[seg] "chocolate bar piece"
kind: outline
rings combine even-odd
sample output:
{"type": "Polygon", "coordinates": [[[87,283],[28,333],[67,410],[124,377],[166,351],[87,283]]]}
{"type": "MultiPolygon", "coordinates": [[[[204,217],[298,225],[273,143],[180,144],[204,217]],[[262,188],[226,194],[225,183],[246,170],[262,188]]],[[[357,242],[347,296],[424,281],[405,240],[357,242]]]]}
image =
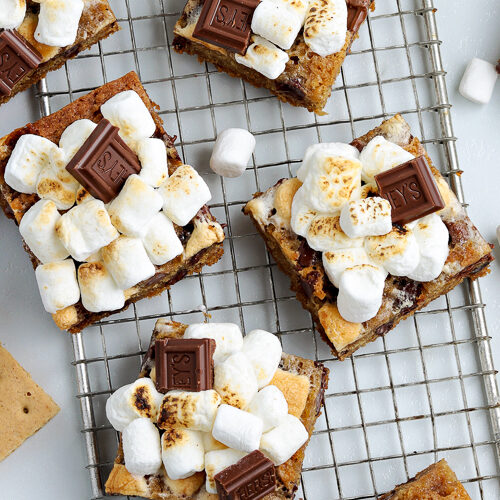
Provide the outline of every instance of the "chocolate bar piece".
{"type": "Polygon", "coordinates": [[[423,155],[377,175],[375,179],[381,196],[389,201],[391,206],[392,223],[406,224],[442,209],[445,205],[430,169],[423,155]]]}
{"type": "Polygon", "coordinates": [[[180,390],[196,392],[212,389],[213,385],[213,356],[216,345],[215,340],[211,339],[162,339],[155,342],[156,387],[159,392],[165,393],[171,390],[180,390]]]}
{"type": "Polygon", "coordinates": [[[214,477],[219,498],[223,500],[257,500],[262,498],[275,490],[276,484],[276,479],[275,468],[272,462],[261,453],[260,451],[256,450],[244,457],[235,464],[224,469],[214,477]]]}
{"type": "Polygon", "coordinates": [[[69,173],[83,185],[91,195],[107,203],[117,196],[126,180],[130,175],[139,173],[142,167],[136,155],[118,135],[118,128],[113,126],[108,120],[102,119],[98,125],[66,167],[69,173]]]}
{"type": "Polygon", "coordinates": [[[371,0],[347,0],[348,17],[347,22],[347,29],[353,33],[357,33],[361,25],[366,18],[368,13],[368,9],[371,3],[371,0]]]}

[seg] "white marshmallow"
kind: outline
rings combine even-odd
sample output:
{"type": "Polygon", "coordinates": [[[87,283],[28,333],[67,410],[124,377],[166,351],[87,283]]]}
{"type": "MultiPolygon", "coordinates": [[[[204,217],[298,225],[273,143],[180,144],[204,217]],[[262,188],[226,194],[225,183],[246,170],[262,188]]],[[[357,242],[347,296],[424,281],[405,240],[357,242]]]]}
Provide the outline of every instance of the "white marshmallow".
{"type": "Polygon", "coordinates": [[[97,126],[95,123],[87,119],[80,119],[69,125],[63,132],[59,141],[59,147],[65,151],[68,161],[72,158],[85,142],[97,126]]]}
{"type": "Polygon", "coordinates": [[[157,191],[147,184],[137,175],[134,174],[129,176],[117,197],[108,205],[108,210],[111,221],[116,228],[121,232],[129,236],[141,237],[144,233],[145,229],[152,219],[161,209],[163,201],[157,191]]]}
{"type": "Polygon", "coordinates": [[[249,453],[259,448],[260,440],[262,435],[263,423],[260,418],[252,414],[226,404],[223,404],[219,407],[212,431],[212,434],[215,439],[229,447],[249,453]]]}
{"type": "Polygon", "coordinates": [[[275,427],[278,426],[288,413],[288,404],[282,392],[275,385],[268,385],[259,391],[248,406],[247,411],[262,419],[263,423],[263,432],[266,432],[275,427]]]}
{"type": "Polygon", "coordinates": [[[14,29],[18,28],[22,23],[24,19],[26,12],[26,0],[0,0],[0,29],[6,29],[4,30],[14,29]]]}
{"type": "Polygon", "coordinates": [[[289,59],[289,55],[265,39],[257,35],[252,35],[250,44],[244,56],[235,53],[235,58],[237,62],[247,67],[251,68],[272,80],[276,79],[282,74],[289,59]]]}
{"type": "Polygon", "coordinates": [[[162,459],[168,477],[173,480],[184,479],[204,469],[204,453],[202,433],[182,428],[176,428],[165,431],[162,437],[162,459]]]}
{"type": "Polygon", "coordinates": [[[112,311],[120,309],[124,306],[125,298],[123,290],[118,287],[110,274],[102,262],[91,262],[80,265],[78,269],[78,279],[80,287],[82,303],[85,308],[91,312],[112,311]]]}
{"type": "Polygon", "coordinates": [[[190,165],[182,165],[161,185],[158,191],[162,196],[164,201],[163,205],[163,209],[166,215],[176,224],[180,226],[185,226],[194,217],[201,207],[211,199],[211,194],[207,185],[200,175],[190,165]]]}
{"type": "Polygon", "coordinates": [[[113,125],[119,128],[119,135],[133,148],[135,141],[152,136],[156,129],[155,123],[148,109],[138,94],[132,90],[128,90],[117,94],[103,104],[100,109],[103,116],[113,125]]]}
{"type": "Polygon", "coordinates": [[[195,323],[188,326],[184,334],[184,338],[189,339],[193,339],[210,338],[216,340],[216,347],[213,358],[215,365],[225,360],[228,356],[241,350],[243,346],[243,337],[240,329],[236,324],[230,323],[195,323]]]}
{"type": "Polygon", "coordinates": [[[341,210],[340,221],[340,225],[343,231],[351,238],[370,236],[384,235],[392,231],[391,207],[390,203],[385,199],[380,197],[371,197],[363,199],[348,201],[341,210]]]}
{"type": "Polygon", "coordinates": [[[42,301],[46,311],[53,314],[58,311],[76,303],[80,297],[80,291],[76,277],[76,270],[74,262],[72,259],[61,261],[37,266],[35,273],[42,301]]]}
{"type": "Polygon", "coordinates": [[[61,217],[54,202],[47,200],[39,200],[36,204],[31,207],[24,215],[20,222],[19,229],[21,235],[30,249],[37,258],[44,264],[65,259],[69,254],[65,247],[61,244],[56,232],[56,225],[61,217]]]}
{"type": "Polygon", "coordinates": [[[260,450],[277,466],[285,462],[303,445],[307,442],[309,435],[306,429],[300,420],[296,417],[292,415],[286,415],[280,424],[276,427],[263,435],[260,444],[260,450]]]}
{"type": "Polygon", "coordinates": [[[141,165],[141,169],[139,176],[145,183],[155,188],[159,187],[169,176],[168,168],[166,147],[163,140],[156,138],[143,138],[138,141],[135,146],[135,150],[141,165]]]}
{"type": "Polygon", "coordinates": [[[226,177],[233,178],[242,175],[245,170],[255,148],[256,141],[253,135],[245,129],[235,128],[230,128],[223,131],[218,135],[213,148],[210,160],[210,168],[217,174],[226,177]]]}
{"type": "Polygon", "coordinates": [[[221,471],[230,466],[235,464],[244,457],[246,453],[236,450],[228,448],[229,449],[210,451],[205,454],[206,489],[208,493],[217,494],[216,484],[214,477],[221,471]]]}
{"type": "Polygon", "coordinates": [[[105,247],[101,249],[101,255],[104,263],[119,288],[125,290],[148,278],[152,277],[155,273],[155,267],[151,262],[140,239],[121,236],[105,247]]]}
{"type": "Polygon", "coordinates": [[[473,58],[467,66],[459,86],[459,91],[462,96],[476,103],[483,104],[487,104],[491,99],[498,75],[495,66],[489,62],[478,58],[473,58]]]}
{"type": "Polygon", "coordinates": [[[246,355],[252,365],[256,376],[259,389],[269,384],[277,369],[281,359],[282,351],[282,347],[278,337],[266,331],[257,329],[252,331],[245,336],[243,340],[243,344],[242,353],[246,355]]]}
{"type": "Polygon", "coordinates": [[[36,188],[38,177],[43,167],[49,164],[50,160],[49,157],[50,151],[58,147],[54,143],[45,138],[31,134],[24,134],[18,140],[15,147],[10,156],[5,169],[4,178],[6,183],[12,188],[20,193],[31,194],[36,192],[36,188]]]}
{"type": "Polygon", "coordinates": [[[345,0],[310,0],[304,27],[304,40],[311,50],[323,57],[339,52],[343,47],[346,41],[347,31],[347,5],[345,0]]]}
{"type": "Polygon", "coordinates": [[[293,199],[291,209],[291,227],[294,232],[299,235],[307,238],[308,233],[312,223],[315,218],[320,215],[317,211],[312,209],[308,203],[306,191],[299,188],[293,199]]]}
{"type": "Polygon", "coordinates": [[[154,216],[146,227],[142,240],[147,253],[152,263],[156,265],[162,265],[180,255],[183,251],[183,246],[175,231],[173,224],[165,215],[162,211],[154,216]]]}
{"type": "Polygon", "coordinates": [[[324,252],[359,247],[363,246],[363,238],[351,238],[342,230],[338,216],[315,216],[306,235],[307,241],[310,247],[314,250],[324,252]]]}
{"type": "Polygon", "coordinates": [[[214,367],[214,388],[221,396],[223,402],[242,409],[246,408],[257,392],[258,386],[256,375],[252,364],[246,355],[240,352],[236,352],[228,357],[228,358],[214,367]]]}
{"type": "Polygon", "coordinates": [[[110,218],[102,201],[98,200],[92,200],[82,204],[78,205],[74,207],[69,211],[62,215],[56,224],[56,231],[59,238],[64,246],[75,260],[81,262],[101,248],[107,245],[119,236],[118,232],[111,223],[110,218]]]}
{"type": "Polygon", "coordinates": [[[34,37],[38,42],[46,45],[58,47],[63,47],[71,45],[75,42],[80,20],[84,6],[84,0],[44,0],[40,2],[40,12],[38,18],[38,24],[35,32],[34,37]]]}
{"type": "Polygon", "coordinates": [[[434,213],[427,216],[419,220],[413,231],[415,237],[418,244],[420,255],[420,260],[418,265],[412,272],[408,273],[408,277],[417,281],[430,281],[435,279],[441,274],[449,252],[448,242],[449,238],[448,230],[446,226],[438,215],[434,213]]]}
{"type": "Polygon", "coordinates": [[[137,418],[130,423],[123,431],[122,436],[122,443],[125,466],[129,473],[135,475],[143,476],[157,473],[161,466],[162,462],[160,436],[158,429],[148,418],[137,418]]]}

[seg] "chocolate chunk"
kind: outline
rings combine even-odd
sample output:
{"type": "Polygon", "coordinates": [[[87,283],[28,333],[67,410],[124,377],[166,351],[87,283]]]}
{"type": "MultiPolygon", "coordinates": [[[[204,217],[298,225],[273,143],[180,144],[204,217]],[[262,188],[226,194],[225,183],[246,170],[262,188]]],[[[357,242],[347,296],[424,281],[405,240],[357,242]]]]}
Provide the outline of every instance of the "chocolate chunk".
{"type": "Polygon", "coordinates": [[[216,484],[219,499],[226,500],[257,500],[276,490],[276,477],[275,468],[272,462],[263,455],[260,451],[256,450],[244,457],[235,464],[224,469],[214,477],[216,484]]]}
{"type": "Polygon", "coordinates": [[[423,155],[375,176],[380,195],[391,203],[391,214],[393,223],[405,224],[442,209],[445,205],[430,169],[423,155]]]}
{"type": "Polygon", "coordinates": [[[0,94],[6,95],[10,95],[15,84],[29,72],[38,67],[42,60],[38,51],[14,30],[5,30],[0,33],[0,94]]]}
{"type": "Polygon", "coordinates": [[[250,26],[254,10],[260,2],[260,0],[205,0],[199,19],[193,33],[193,37],[227,49],[229,51],[244,54],[249,44],[251,32],[250,26]]]}
{"type": "Polygon", "coordinates": [[[348,15],[347,24],[347,29],[354,34],[358,31],[361,25],[366,18],[368,13],[368,9],[371,3],[371,0],[347,0],[348,15]]]}
{"type": "Polygon", "coordinates": [[[158,392],[165,393],[171,390],[180,390],[196,392],[211,389],[213,385],[213,356],[216,346],[215,339],[156,339],[155,347],[156,385],[158,392]]]}
{"type": "Polygon", "coordinates": [[[108,120],[102,119],[94,130],[66,167],[69,173],[83,185],[91,195],[107,203],[117,196],[126,180],[130,175],[139,173],[142,167],[136,155],[118,135],[118,128],[113,126],[108,120]]]}

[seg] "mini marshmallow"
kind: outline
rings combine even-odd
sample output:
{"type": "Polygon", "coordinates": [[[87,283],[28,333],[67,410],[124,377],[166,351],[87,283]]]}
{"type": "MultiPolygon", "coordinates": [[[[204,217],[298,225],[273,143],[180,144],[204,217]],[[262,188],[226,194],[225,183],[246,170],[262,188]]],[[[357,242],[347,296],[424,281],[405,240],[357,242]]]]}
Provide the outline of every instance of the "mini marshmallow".
{"type": "Polygon", "coordinates": [[[82,303],[85,309],[91,312],[112,311],[120,309],[124,306],[125,300],[124,291],[118,287],[110,274],[102,262],[91,262],[80,265],[78,269],[78,279],[80,287],[82,303]]]}
{"type": "Polygon", "coordinates": [[[69,253],[57,237],[56,226],[61,217],[54,202],[47,200],[39,200],[24,214],[19,225],[19,230],[21,235],[32,252],[43,264],[63,260],[68,257],[69,253]]]}
{"type": "Polygon", "coordinates": [[[499,243],[500,245],[500,225],[498,226],[497,226],[496,230],[496,234],[497,240],[499,243]]]}
{"type": "Polygon", "coordinates": [[[304,27],[304,41],[312,51],[323,57],[339,52],[343,47],[346,42],[347,30],[347,5],[345,0],[329,0],[326,2],[323,0],[310,0],[304,27]]]}
{"type": "Polygon", "coordinates": [[[95,129],[97,125],[89,119],[80,119],[69,125],[63,132],[59,141],[59,147],[65,151],[68,161],[72,158],[81,147],[95,129]]]}
{"type": "Polygon", "coordinates": [[[163,202],[162,198],[158,192],[146,183],[138,176],[138,175],[134,174],[129,176],[117,197],[112,201],[108,207],[109,215],[112,223],[120,232],[129,236],[140,237],[151,220],[161,209],[163,202]]]}
{"type": "Polygon", "coordinates": [[[229,447],[249,453],[259,448],[260,440],[262,435],[263,423],[260,418],[252,414],[226,404],[223,404],[219,407],[212,431],[212,434],[215,439],[229,447]]]}
{"type": "Polygon", "coordinates": [[[223,402],[242,409],[246,408],[257,392],[258,388],[257,380],[252,363],[245,354],[238,352],[229,356],[227,359],[215,366],[214,373],[214,388],[221,396],[223,402]]]}
{"type": "Polygon", "coordinates": [[[166,215],[176,224],[180,226],[184,226],[194,217],[201,207],[211,199],[211,194],[207,185],[200,175],[190,165],[182,165],[160,186],[159,191],[164,200],[163,209],[166,215]]]}
{"type": "Polygon", "coordinates": [[[473,58],[467,66],[459,86],[459,91],[462,96],[473,102],[481,104],[487,104],[491,99],[498,75],[495,66],[489,62],[478,58],[473,58]]]}
{"type": "Polygon", "coordinates": [[[56,47],[63,47],[71,45],[75,42],[80,20],[84,6],[84,0],[44,0],[40,2],[40,12],[38,18],[38,24],[34,36],[35,40],[43,44],[56,47]]]}
{"type": "Polygon", "coordinates": [[[324,252],[359,247],[363,246],[363,238],[350,238],[342,229],[340,223],[340,218],[337,216],[315,216],[306,235],[309,246],[314,250],[324,252]]]}
{"type": "Polygon", "coordinates": [[[238,177],[243,174],[254,151],[256,142],[254,137],[251,133],[244,129],[236,128],[230,128],[223,131],[217,136],[211,156],[210,161],[210,168],[217,174],[222,176],[231,178],[238,177]]]}
{"type": "Polygon", "coordinates": [[[268,385],[259,391],[248,406],[247,411],[262,419],[263,423],[263,432],[266,432],[279,425],[288,413],[288,404],[282,392],[275,385],[268,385]]]}
{"type": "Polygon", "coordinates": [[[210,428],[210,432],[204,432],[203,435],[203,441],[204,445],[205,453],[208,453],[210,451],[221,450],[228,449],[225,445],[214,439],[211,433],[211,429],[210,428]]]}
{"type": "Polygon", "coordinates": [[[80,186],[77,191],[76,194],[76,203],[79,205],[89,201],[97,199],[95,198],[82,186],[80,186]]]}
{"type": "Polygon", "coordinates": [[[162,459],[167,474],[170,479],[175,480],[184,479],[204,469],[204,453],[202,433],[186,429],[178,428],[174,428],[165,431],[162,437],[162,459]]]}
{"type": "Polygon", "coordinates": [[[123,431],[122,436],[122,443],[125,466],[129,473],[135,475],[143,476],[157,473],[161,466],[162,462],[160,435],[156,426],[147,418],[137,418],[130,423],[123,431]]]}
{"type": "Polygon", "coordinates": [[[80,299],[80,290],[77,282],[75,265],[72,259],[67,260],[40,265],[36,269],[35,273],[38,286],[43,304],[46,311],[52,314],[56,313],[57,311],[74,304],[80,299]]]}
{"type": "Polygon", "coordinates": [[[363,199],[350,201],[342,208],[340,218],[340,225],[343,231],[351,238],[384,235],[392,231],[391,207],[390,203],[385,199],[380,197],[370,197],[363,199]]]}
{"type": "Polygon", "coordinates": [[[146,227],[142,240],[148,256],[153,264],[158,265],[162,265],[170,261],[182,253],[184,249],[182,243],[176,233],[172,222],[167,218],[163,212],[159,212],[154,216],[146,227]]]}
{"type": "Polygon", "coordinates": [[[35,193],[38,177],[43,167],[50,163],[49,155],[52,150],[57,147],[54,143],[45,138],[31,134],[24,134],[18,140],[10,156],[5,169],[4,178],[6,183],[12,188],[20,193],[31,194],[35,193]]]}
{"type": "Polygon", "coordinates": [[[291,212],[291,228],[296,234],[305,237],[307,237],[310,228],[314,220],[318,216],[318,212],[310,207],[307,200],[307,195],[306,191],[299,188],[292,201],[291,212]]]}
{"type": "Polygon", "coordinates": [[[244,56],[235,53],[235,58],[237,62],[247,67],[251,68],[272,80],[276,79],[282,74],[289,59],[288,54],[277,47],[267,40],[257,35],[252,35],[250,44],[244,56]]]}
{"type": "Polygon", "coordinates": [[[163,140],[156,138],[143,138],[138,141],[135,146],[135,151],[139,159],[141,165],[141,169],[139,176],[145,183],[155,188],[159,187],[169,176],[167,160],[167,153],[165,144],[163,140]]]}
{"type": "Polygon", "coordinates": [[[243,346],[243,337],[240,329],[236,324],[230,323],[195,323],[188,326],[184,334],[184,338],[189,339],[193,339],[210,338],[216,340],[216,347],[213,358],[215,365],[225,360],[228,356],[241,350],[243,346]]]}
{"type": "Polygon", "coordinates": [[[63,215],[56,223],[56,233],[64,246],[75,260],[81,262],[101,248],[107,245],[119,236],[118,232],[111,223],[110,218],[102,200],[92,200],[83,204],[77,205],[63,215]]]}
{"type": "Polygon", "coordinates": [[[277,369],[281,359],[282,351],[282,347],[278,337],[266,331],[257,329],[247,334],[243,340],[243,344],[242,353],[246,355],[252,365],[256,376],[259,389],[269,384],[277,369]]]}
{"type": "Polygon", "coordinates": [[[205,454],[206,489],[208,493],[217,494],[216,484],[214,477],[220,472],[226,468],[236,463],[244,457],[246,453],[236,450],[228,448],[228,449],[210,451],[205,454]]]}
{"type": "Polygon", "coordinates": [[[280,424],[270,431],[262,435],[260,446],[260,450],[277,466],[282,464],[292,457],[295,452],[303,445],[305,444],[309,437],[307,430],[299,419],[292,415],[286,415],[280,424]]]}
{"type": "Polygon", "coordinates": [[[26,12],[26,0],[0,0],[0,29],[6,29],[4,30],[14,29],[18,28],[22,23],[24,19],[26,12]]]}

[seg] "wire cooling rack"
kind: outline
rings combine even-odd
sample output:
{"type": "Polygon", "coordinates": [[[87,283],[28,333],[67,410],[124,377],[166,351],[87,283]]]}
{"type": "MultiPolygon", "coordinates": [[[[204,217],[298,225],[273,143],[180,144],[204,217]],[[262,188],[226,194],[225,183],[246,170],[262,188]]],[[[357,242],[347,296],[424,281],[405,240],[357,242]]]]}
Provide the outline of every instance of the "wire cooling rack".
{"type": "Polygon", "coordinates": [[[111,0],[122,30],[48,77],[39,87],[40,111],[45,115],[100,85],[135,68],[153,100],[158,103],[168,132],[178,136],[178,145],[185,161],[198,167],[213,192],[212,209],[219,221],[228,223],[224,258],[216,265],[175,285],[172,291],[132,306],[126,311],[72,337],[75,365],[93,499],[104,497],[103,486],[116,454],[117,434],[105,419],[105,402],[111,392],[136,377],[156,319],[165,315],[184,322],[203,321],[203,312],[208,312],[214,321],[234,321],[245,331],[262,327],[279,335],[285,351],[324,362],[332,372],[322,414],[308,448],[297,498],[312,500],[373,498],[407,479],[436,460],[446,458],[474,499],[500,499],[499,475],[500,437],[499,398],[480,290],[477,282],[462,285],[344,362],[335,361],[316,333],[310,317],[290,294],[288,278],[279,272],[241,209],[252,194],[295,172],[307,146],[318,141],[351,141],[396,112],[402,113],[451,184],[463,204],[464,200],[435,18],[433,0],[380,0],[359,33],[322,117],[283,104],[269,94],[217,72],[211,65],[201,65],[192,57],[178,55],[171,50],[173,27],[185,0],[111,0]],[[247,128],[258,137],[252,165],[240,179],[221,179],[207,168],[211,147],[217,133],[231,125],[247,128]]]}

